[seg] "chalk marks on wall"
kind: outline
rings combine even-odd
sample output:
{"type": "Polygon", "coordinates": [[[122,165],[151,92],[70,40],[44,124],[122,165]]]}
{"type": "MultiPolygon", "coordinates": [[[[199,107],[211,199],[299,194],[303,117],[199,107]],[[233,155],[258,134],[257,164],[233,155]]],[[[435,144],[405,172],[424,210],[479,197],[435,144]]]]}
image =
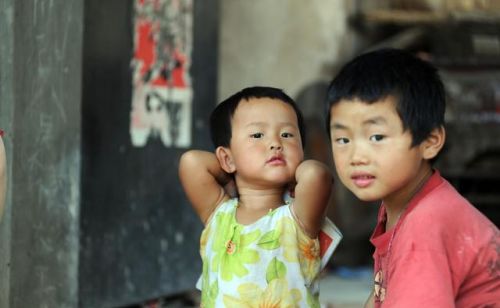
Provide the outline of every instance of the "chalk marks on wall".
{"type": "Polygon", "coordinates": [[[142,147],[146,145],[149,139],[160,139],[166,147],[189,147],[191,143],[192,99],[193,95],[189,70],[191,62],[191,54],[193,37],[192,26],[193,15],[192,0],[136,0],[134,16],[134,53],[132,61],[133,77],[133,87],[130,130],[131,139],[133,146],[142,147]]]}

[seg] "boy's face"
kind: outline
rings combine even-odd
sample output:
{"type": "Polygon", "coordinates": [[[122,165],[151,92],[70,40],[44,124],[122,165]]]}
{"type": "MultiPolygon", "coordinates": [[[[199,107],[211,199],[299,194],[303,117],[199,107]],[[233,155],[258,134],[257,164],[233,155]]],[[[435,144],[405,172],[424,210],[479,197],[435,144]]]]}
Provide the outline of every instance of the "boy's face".
{"type": "Polygon", "coordinates": [[[331,141],[334,160],[337,172],[343,184],[359,198],[365,201],[382,200],[387,203],[404,203],[410,194],[423,174],[429,171],[430,165],[424,158],[424,148],[422,144],[411,148],[412,138],[409,130],[403,131],[402,122],[396,110],[394,97],[390,96],[372,104],[368,104],[359,100],[347,101],[343,100],[331,107],[330,124],[331,141]]]}
{"type": "Polygon", "coordinates": [[[296,168],[303,159],[303,151],[296,113],[291,106],[277,99],[263,98],[255,98],[240,102],[233,116],[232,123],[232,135],[230,145],[230,152],[236,173],[239,189],[245,184],[255,188],[272,186],[281,187],[294,179],[296,168]]]}

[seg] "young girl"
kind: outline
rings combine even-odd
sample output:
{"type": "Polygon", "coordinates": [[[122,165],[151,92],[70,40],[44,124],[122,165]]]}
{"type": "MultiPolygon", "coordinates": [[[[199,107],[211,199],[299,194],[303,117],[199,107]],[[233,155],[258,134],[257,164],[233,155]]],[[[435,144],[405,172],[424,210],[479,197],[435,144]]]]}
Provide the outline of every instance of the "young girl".
{"type": "Polygon", "coordinates": [[[210,120],[212,139],[216,148],[215,153],[193,150],[185,152],[180,159],[179,174],[183,187],[193,207],[205,225],[200,242],[200,251],[203,263],[203,271],[201,279],[202,307],[275,307],[319,307],[317,281],[320,268],[320,249],[318,237],[332,189],[332,176],[330,170],[320,162],[311,160],[303,161],[303,124],[301,114],[293,100],[280,90],[268,87],[253,87],[244,89],[220,103],[213,112],[210,120]],[[229,182],[236,185],[238,197],[230,197],[224,188],[229,182]],[[294,187],[294,199],[286,203],[283,198],[287,189],[294,187]]]}

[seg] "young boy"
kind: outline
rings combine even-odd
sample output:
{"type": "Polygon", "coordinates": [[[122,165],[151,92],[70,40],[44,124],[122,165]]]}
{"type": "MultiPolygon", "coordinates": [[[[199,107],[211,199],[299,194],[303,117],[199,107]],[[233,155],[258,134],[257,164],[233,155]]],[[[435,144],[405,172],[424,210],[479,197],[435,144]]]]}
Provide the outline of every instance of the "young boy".
{"type": "Polygon", "coordinates": [[[432,166],[445,141],[444,117],[445,109],[445,98],[444,87],[434,67],[404,51],[391,49],[384,49],[361,55],[345,65],[333,80],[328,90],[327,113],[327,122],[336,170],[343,184],[359,198],[365,201],[381,200],[378,223],[370,240],[374,246],[374,289],[365,307],[500,307],[500,245],[499,230],[452,187],[432,166]]]}
{"type": "Polygon", "coordinates": [[[193,150],[188,151],[182,155],[179,167],[180,180],[191,204],[205,225],[200,241],[200,251],[203,263],[203,271],[201,279],[202,307],[319,307],[317,286],[320,263],[318,234],[323,222],[332,187],[332,174],[326,166],[316,161],[310,160],[303,161],[304,130],[302,117],[293,100],[280,90],[268,87],[251,87],[238,92],[218,105],[211,115],[210,123],[212,139],[216,148],[215,153],[193,150]],[[234,180],[239,197],[233,198],[226,193],[224,186],[234,180]],[[295,200],[287,204],[283,198],[290,186],[294,186],[295,200]]]}

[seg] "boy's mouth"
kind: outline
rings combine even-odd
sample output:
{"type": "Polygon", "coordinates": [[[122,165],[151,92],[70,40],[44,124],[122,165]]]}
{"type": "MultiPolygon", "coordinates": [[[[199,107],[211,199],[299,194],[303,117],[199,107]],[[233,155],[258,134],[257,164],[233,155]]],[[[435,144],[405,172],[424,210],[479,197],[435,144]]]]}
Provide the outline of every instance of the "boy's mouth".
{"type": "Polygon", "coordinates": [[[357,187],[362,188],[368,187],[370,185],[374,182],[375,178],[373,175],[366,173],[353,173],[355,174],[351,175],[351,178],[353,182],[357,187]]]}

